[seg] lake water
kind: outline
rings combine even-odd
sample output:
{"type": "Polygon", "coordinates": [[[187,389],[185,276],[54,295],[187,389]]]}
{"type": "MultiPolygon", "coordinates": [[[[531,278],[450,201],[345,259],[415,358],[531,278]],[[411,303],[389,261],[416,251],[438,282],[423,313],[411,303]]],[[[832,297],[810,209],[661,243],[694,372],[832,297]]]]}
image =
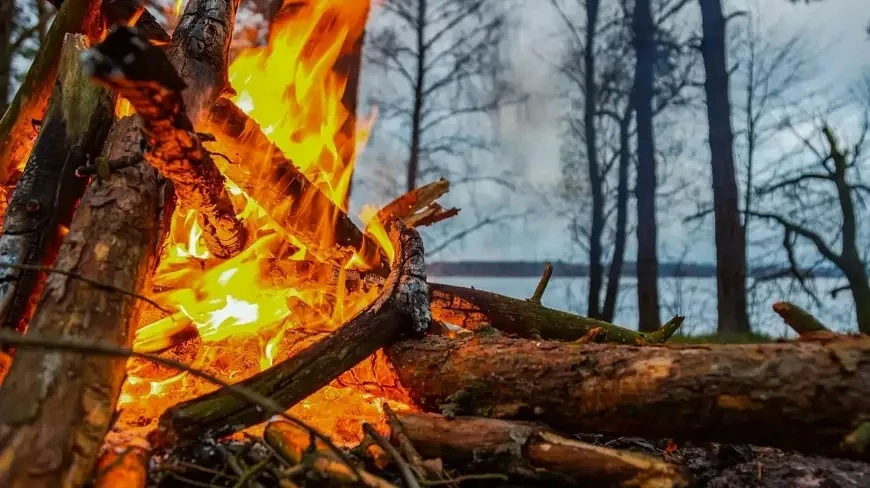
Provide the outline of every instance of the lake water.
{"type": "MultiPolygon", "coordinates": [[[[750,318],[754,331],[777,337],[793,337],[791,331],[771,309],[772,303],[782,300],[791,301],[810,311],[832,329],[842,332],[854,332],[856,328],[853,302],[849,291],[838,293],[835,299],[831,297],[830,291],[844,283],[840,280],[827,278],[817,278],[808,283],[822,303],[815,303],[811,296],[790,280],[784,280],[762,283],[750,288],[749,299],[750,318]]],[[[659,285],[662,321],[680,313],[687,317],[681,332],[691,335],[714,333],[716,328],[716,283],[714,278],[660,278],[659,285]]],[[[528,298],[533,292],[538,282],[538,278],[441,277],[429,275],[430,281],[477,288],[517,298],[528,298]]],[[[587,278],[552,278],[543,299],[545,306],[581,314],[586,312],[587,278]]],[[[636,278],[622,278],[615,323],[633,329],[637,329],[636,278]]]]}

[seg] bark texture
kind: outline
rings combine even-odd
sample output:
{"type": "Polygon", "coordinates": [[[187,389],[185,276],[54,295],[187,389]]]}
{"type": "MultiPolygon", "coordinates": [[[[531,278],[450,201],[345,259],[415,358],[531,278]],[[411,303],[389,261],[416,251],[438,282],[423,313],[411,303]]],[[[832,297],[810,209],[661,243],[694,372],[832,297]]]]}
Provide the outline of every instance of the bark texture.
{"type": "MultiPolygon", "coordinates": [[[[84,36],[68,34],[65,41],[59,67],[59,76],[38,138],[22,175],[10,199],[0,243],[0,263],[8,265],[48,266],[53,262],[62,241],[64,229],[69,227],[76,204],[83,195],[87,180],[75,176],[76,169],[98,158],[113,121],[114,97],[107,91],[93,84],[82,71],[79,54],[87,47],[84,36]]],[[[42,272],[17,268],[0,268],[0,314],[3,326],[23,330],[30,319],[46,275],[42,272]]]]}
{"type": "MultiPolygon", "coordinates": [[[[412,228],[392,231],[391,237],[397,253],[395,264],[378,299],[363,311],[323,339],[302,350],[295,355],[258,374],[239,383],[289,408],[329,383],[374,353],[404,332],[419,333],[427,329],[429,323],[428,292],[425,277],[422,242],[418,234],[412,228]]],[[[228,390],[222,389],[193,400],[181,403],[167,410],[160,418],[161,433],[165,440],[194,438],[207,433],[214,435],[226,434],[266,420],[267,416],[261,409],[240,399],[228,390]]]]}
{"type": "MultiPolygon", "coordinates": [[[[20,350],[0,389],[0,485],[7,487],[41,487],[80,486],[90,474],[113,416],[125,372],[125,359],[57,351],[20,350]]],[[[76,212],[55,264],[57,269],[85,277],[121,290],[139,292],[153,267],[161,221],[157,173],[142,161],[101,179],[92,179],[76,212]]],[[[134,298],[63,274],[52,274],[48,279],[29,329],[41,337],[77,337],[129,347],[138,318],[138,305],[134,298]]],[[[141,158],[141,137],[135,120],[127,117],[115,125],[103,153],[108,160],[141,158]]]]}
{"type": "Polygon", "coordinates": [[[705,89],[712,171],[715,236],[717,255],[717,330],[721,333],[744,333],[750,331],[746,299],[746,254],[744,229],[740,221],[739,201],[733,152],[733,137],[726,49],[726,23],[721,0],[699,0],[702,19],[703,36],[701,46],[706,76],[704,85],[705,89]]]}
{"type": "Polygon", "coordinates": [[[432,336],[420,341],[403,341],[387,349],[404,387],[424,408],[445,410],[453,414],[540,421],[565,432],[596,432],[657,438],[745,443],[868,459],[870,454],[865,444],[848,442],[851,434],[867,423],[870,406],[870,338],[857,338],[825,343],[792,343],[682,347],[664,346],[619,346],[585,345],[480,337],[449,340],[432,336]]]}
{"type": "Polygon", "coordinates": [[[402,431],[421,455],[427,458],[437,458],[454,467],[461,467],[463,472],[505,473],[528,480],[568,486],[623,487],[646,488],[673,488],[690,486],[689,478],[675,466],[648,456],[594,445],[565,438],[537,424],[475,417],[459,417],[451,419],[439,415],[409,412],[397,414],[402,431]]]}

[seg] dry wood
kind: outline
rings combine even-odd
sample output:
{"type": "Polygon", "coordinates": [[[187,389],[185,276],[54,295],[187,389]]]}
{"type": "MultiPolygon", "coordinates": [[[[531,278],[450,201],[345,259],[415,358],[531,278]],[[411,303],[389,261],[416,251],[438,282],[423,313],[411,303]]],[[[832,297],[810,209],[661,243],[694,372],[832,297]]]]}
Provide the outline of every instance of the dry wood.
{"type": "Polygon", "coordinates": [[[439,459],[462,472],[490,472],[507,473],[527,480],[576,486],[653,488],[673,488],[690,486],[689,478],[675,466],[648,456],[594,445],[566,438],[536,424],[475,417],[460,417],[449,419],[439,415],[407,412],[397,414],[402,431],[423,457],[439,459]]]}
{"type": "Polygon", "coordinates": [[[142,447],[134,446],[124,446],[120,447],[110,447],[99,459],[94,477],[93,488],[145,488],[148,476],[148,463],[150,456],[150,451],[142,447]]]}
{"type": "MultiPolygon", "coordinates": [[[[19,350],[0,391],[0,487],[78,486],[90,475],[113,415],[125,374],[125,359],[56,351],[19,350]]],[[[107,160],[139,158],[140,163],[91,181],[76,212],[55,263],[57,269],[104,283],[119,289],[139,292],[152,269],[160,233],[161,214],[157,173],[141,161],[141,136],[135,119],[127,118],[116,124],[102,153],[107,160]]],[[[84,337],[90,340],[129,346],[138,320],[138,303],[129,295],[115,293],[63,274],[50,274],[28,331],[42,337],[84,337]]]]}
{"type": "Polygon", "coordinates": [[[331,454],[328,450],[317,445],[308,432],[290,423],[280,419],[274,419],[267,424],[264,433],[264,440],[288,462],[294,466],[301,466],[306,469],[297,471],[300,475],[310,471],[316,473],[321,477],[342,484],[366,486],[370,488],[396,488],[392,484],[362,469],[358,469],[361,481],[357,476],[346,464],[331,454]]]}
{"type": "Polygon", "coordinates": [[[97,38],[102,29],[100,22],[100,0],[67,0],[55,18],[21,85],[0,122],[0,184],[4,193],[0,199],[0,215],[4,214],[7,198],[6,191],[23,167],[36,139],[38,131],[37,122],[43,120],[49,99],[54,89],[64,37],[67,33],[82,33],[91,38],[97,38]]]}
{"type": "Polygon", "coordinates": [[[600,329],[597,341],[624,344],[660,343],[665,341],[682,325],[683,317],[676,317],[653,333],[642,333],[624,328],[602,321],[547,308],[533,300],[521,300],[481,290],[450,285],[430,283],[430,299],[433,318],[440,321],[455,324],[471,330],[489,326],[504,332],[524,337],[560,340],[578,340],[586,336],[594,329],[600,329]]]}
{"type": "Polygon", "coordinates": [[[836,338],[838,335],[830,330],[815,317],[807,311],[792,303],[788,302],[776,302],[772,307],[775,312],[782,317],[786,324],[799,334],[802,339],[819,340],[828,340],[836,338]]]}
{"type": "Polygon", "coordinates": [[[210,105],[225,86],[226,55],[229,39],[224,33],[231,29],[235,8],[232,3],[209,0],[189,2],[169,48],[168,57],[159,49],[145,42],[134,29],[123,27],[113,30],[101,44],[91,51],[86,64],[94,79],[116,91],[131,103],[143,120],[143,128],[150,145],[146,157],[172,184],[181,204],[196,210],[206,246],[218,258],[229,258],[241,251],[245,244],[246,230],[238,218],[225,186],[225,180],[194,130],[194,123],[202,107],[210,105]]]}
{"type": "Polygon", "coordinates": [[[279,227],[300,240],[316,258],[342,267],[356,253],[373,266],[373,270],[384,277],[389,271],[389,264],[380,247],[369,235],[363,234],[343,210],[306,178],[278,147],[271,143],[258,125],[229,100],[220,99],[210,111],[207,129],[217,140],[217,146],[228,153],[237,164],[219,164],[225,175],[242,189],[268,213],[279,227]],[[331,239],[324,239],[324,229],[322,224],[325,220],[332,223],[331,239]]]}
{"type": "MultiPolygon", "coordinates": [[[[103,0],[101,11],[106,26],[123,25],[133,24],[150,43],[157,45],[168,44],[170,37],[150,11],[142,7],[142,3],[137,0],[103,0]]],[[[48,0],[51,5],[60,9],[65,0],[48,0]]]]}
{"type": "Polygon", "coordinates": [[[639,346],[585,345],[476,336],[450,340],[434,336],[418,341],[402,341],[387,349],[401,382],[415,400],[429,409],[441,408],[449,413],[540,421],[565,432],[593,432],[650,437],[744,443],[870,459],[870,451],[840,445],[869,416],[870,402],[870,337],[849,338],[825,343],[807,342],[749,345],[675,346],[639,346]]]}
{"type": "Polygon", "coordinates": [[[427,226],[457,215],[460,209],[455,208],[445,209],[435,201],[449,191],[449,181],[442,178],[437,181],[424,185],[402,195],[381,208],[376,216],[376,220],[383,222],[392,217],[402,220],[408,227],[418,227],[427,226]]]}
{"type": "MultiPolygon", "coordinates": [[[[83,195],[87,180],[75,177],[75,169],[98,157],[113,121],[114,98],[111,93],[93,84],[82,71],[79,55],[87,46],[83,35],[67,34],[60,60],[58,80],[41,131],[22,175],[10,199],[0,243],[0,262],[6,265],[51,265],[60,246],[64,229],[69,227],[76,204],[83,195]]],[[[31,317],[46,274],[38,271],[7,267],[0,270],[0,326],[23,330],[31,317]]]]}
{"type": "MultiPolygon", "coordinates": [[[[413,230],[398,225],[389,233],[397,254],[392,270],[378,298],[363,311],[323,339],[302,350],[292,357],[238,384],[271,398],[287,409],[315,392],[395,339],[404,332],[422,332],[428,327],[429,313],[421,237],[413,230]]],[[[268,416],[263,410],[239,398],[225,388],[177,405],[167,410],[160,418],[161,433],[168,439],[189,439],[203,434],[218,435],[229,433],[265,420],[268,416]]]]}

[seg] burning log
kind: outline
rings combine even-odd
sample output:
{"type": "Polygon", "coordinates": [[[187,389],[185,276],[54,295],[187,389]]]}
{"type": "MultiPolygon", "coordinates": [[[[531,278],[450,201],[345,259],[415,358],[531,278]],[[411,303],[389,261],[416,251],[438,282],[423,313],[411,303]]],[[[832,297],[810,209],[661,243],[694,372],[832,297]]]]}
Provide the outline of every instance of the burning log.
{"type": "Polygon", "coordinates": [[[94,480],[93,488],[145,488],[148,476],[148,463],[150,456],[149,450],[138,446],[126,446],[116,448],[110,447],[101,457],[98,463],[94,480]]]}
{"type": "Polygon", "coordinates": [[[244,248],[246,231],[238,219],[226,188],[226,181],[195,132],[193,123],[203,107],[210,105],[225,86],[227,35],[230,31],[235,12],[235,3],[203,1],[190,2],[171,42],[167,59],[162,51],[142,40],[134,30],[124,27],[116,29],[92,51],[87,61],[88,68],[95,79],[116,91],[130,102],[142,118],[144,131],[150,145],[146,157],[173,185],[180,202],[196,210],[206,245],[215,257],[226,258],[235,255],[244,248]],[[188,86],[194,86],[194,90],[182,91],[188,86]],[[181,67],[181,77],[175,70],[181,67]],[[208,32],[211,37],[201,39],[208,32]]]}
{"type": "Polygon", "coordinates": [[[622,344],[664,343],[682,324],[683,317],[676,317],[653,333],[643,333],[620,327],[609,323],[548,308],[533,300],[521,300],[481,290],[450,285],[430,283],[430,301],[434,319],[454,324],[472,330],[487,326],[522,337],[572,341],[581,339],[597,329],[595,342],[606,342],[622,344]]]}
{"type": "MultiPolygon", "coordinates": [[[[108,162],[138,158],[140,162],[113,173],[106,178],[91,181],[76,211],[55,263],[55,268],[62,272],[50,275],[28,331],[42,337],[85,337],[90,340],[129,346],[138,318],[137,302],[131,293],[141,290],[151,269],[160,233],[161,214],[157,173],[149,166],[142,163],[140,130],[132,117],[117,122],[102,152],[108,162]],[[94,280],[104,284],[98,287],[93,285],[94,280]]],[[[69,352],[29,350],[19,350],[0,390],[0,471],[0,487],[79,486],[90,475],[103,440],[111,422],[125,374],[125,359],[69,352]]]]}
{"type": "MultiPolygon", "coordinates": [[[[138,0],[103,0],[101,10],[104,22],[108,26],[133,24],[150,43],[157,45],[164,45],[169,43],[170,37],[157,20],[138,0]]],[[[64,0],[48,0],[51,5],[58,9],[62,7],[64,0]]]]}
{"type": "Polygon", "coordinates": [[[349,466],[330,453],[328,450],[320,448],[314,443],[310,433],[282,419],[273,419],[267,425],[264,431],[264,440],[288,462],[294,466],[304,468],[296,472],[300,474],[314,475],[344,484],[355,485],[359,484],[372,488],[396,488],[392,484],[364,470],[355,468],[361,479],[357,479],[357,473],[349,466]]]}
{"type": "Polygon", "coordinates": [[[259,126],[232,102],[221,98],[210,111],[208,129],[216,138],[220,147],[227,148],[231,154],[256,154],[267,162],[257,165],[225,165],[221,168],[230,180],[239,186],[268,213],[277,224],[305,244],[310,252],[321,261],[328,262],[341,267],[357,252],[366,262],[374,265],[373,271],[383,276],[389,273],[389,263],[372,237],[362,232],[343,210],[306,178],[278,147],[271,143],[259,126]],[[325,215],[332,224],[332,240],[324,241],[323,229],[319,227],[325,215]]]}
{"type": "Polygon", "coordinates": [[[866,422],[870,404],[870,338],[847,338],[827,343],[807,342],[752,345],[674,346],[629,346],[583,345],[488,337],[447,339],[433,335],[421,341],[405,340],[386,349],[402,383],[413,399],[426,407],[460,415],[477,415],[498,418],[542,421],[559,430],[691,440],[748,443],[870,460],[870,452],[856,443],[843,442],[866,422]]]}
{"type": "MultiPolygon", "coordinates": [[[[238,384],[271,398],[279,404],[288,408],[320,389],[406,331],[421,332],[427,329],[430,320],[424,269],[422,241],[414,229],[396,228],[389,233],[397,254],[393,267],[378,298],[359,314],[327,336],[288,359],[238,384]]],[[[181,403],[167,410],[160,418],[161,434],[170,439],[189,439],[203,434],[222,435],[266,420],[267,414],[255,406],[240,399],[227,389],[222,389],[196,399],[181,403]]]]}
{"type": "MultiPolygon", "coordinates": [[[[0,122],[0,185],[8,186],[16,172],[22,168],[37,136],[38,130],[37,123],[43,119],[51,95],[55,85],[64,37],[68,33],[82,33],[91,38],[97,38],[102,30],[99,12],[99,1],[83,0],[68,0],[54,20],[21,85],[0,122]]],[[[7,196],[3,195],[0,202],[5,206],[7,196]]]]}
{"type": "Polygon", "coordinates": [[[376,220],[382,222],[386,221],[390,218],[396,218],[402,220],[405,225],[411,227],[427,226],[452,217],[460,213],[458,208],[445,209],[435,201],[449,191],[449,181],[442,178],[437,181],[422,186],[402,195],[383,207],[376,216],[376,220]]]}
{"type": "MultiPolygon", "coordinates": [[[[10,200],[0,241],[0,263],[16,266],[35,266],[50,265],[60,246],[64,231],[70,224],[75,206],[84,193],[86,180],[75,176],[76,168],[87,164],[99,155],[113,121],[114,97],[107,91],[92,84],[82,70],[79,55],[87,47],[84,36],[68,34],[65,40],[60,62],[58,79],[37,142],[10,200]]],[[[31,316],[46,276],[44,272],[18,267],[0,268],[0,325],[23,330],[31,316]]]]}
{"type": "Polygon", "coordinates": [[[690,486],[689,478],[674,465],[644,455],[602,447],[566,438],[536,424],[475,417],[459,417],[451,419],[438,415],[422,413],[399,413],[398,417],[403,433],[421,455],[427,458],[437,458],[450,465],[461,467],[463,471],[508,473],[528,480],[577,486],[591,484],[598,487],[674,488],[690,486]]]}

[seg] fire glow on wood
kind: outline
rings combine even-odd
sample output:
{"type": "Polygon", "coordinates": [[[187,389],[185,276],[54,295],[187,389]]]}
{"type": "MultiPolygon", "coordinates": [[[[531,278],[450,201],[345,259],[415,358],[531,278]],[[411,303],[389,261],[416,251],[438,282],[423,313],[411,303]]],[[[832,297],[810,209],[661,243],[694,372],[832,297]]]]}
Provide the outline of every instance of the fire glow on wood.
{"type": "MultiPolygon", "coordinates": [[[[231,259],[215,259],[205,246],[194,209],[176,208],[153,280],[153,300],[173,314],[167,315],[157,310],[143,312],[143,321],[134,339],[134,349],[149,352],[160,351],[229,381],[238,382],[288,357],[301,339],[330,331],[360,311],[376,297],[377,289],[347,291],[342,278],[330,283],[313,273],[281,273],[287,267],[309,255],[304,243],[294,238],[226,174],[228,191],[249,235],[246,249],[231,259]]],[[[371,121],[354,122],[342,102],[347,80],[335,67],[344,46],[361,34],[367,13],[367,2],[332,2],[323,0],[306,3],[298,12],[275,19],[267,46],[243,50],[231,64],[228,75],[234,93],[231,100],[257,123],[268,138],[339,208],[345,205],[356,149],[347,145],[363,143],[371,121]],[[356,125],[356,137],[349,137],[347,127],[356,125]]],[[[158,367],[142,360],[131,360],[119,405],[122,428],[150,426],[166,407],[217,389],[189,375],[158,367]]],[[[319,402],[330,402],[329,413],[319,424],[328,432],[348,431],[349,442],[359,435],[359,428],[336,429],[333,421],[370,412],[370,421],[379,421],[380,407],[360,394],[329,387],[299,406],[304,410],[319,402]],[[341,396],[341,409],[334,402],[341,396]]],[[[214,159],[223,172],[231,165],[250,176],[268,173],[267,165],[273,164],[269,148],[257,147],[259,141],[247,141],[244,135],[227,148],[219,140],[208,145],[209,150],[229,157],[214,159]]],[[[325,245],[334,241],[332,215],[323,212],[316,226],[325,245]]],[[[369,222],[368,231],[378,239],[388,257],[392,255],[389,240],[378,222],[369,222]]],[[[367,268],[364,257],[355,253],[342,264],[347,268],[367,268]]],[[[116,111],[119,116],[130,110],[129,106],[116,111]]],[[[262,179],[260,185],[274,184],[262,179]]]]}

